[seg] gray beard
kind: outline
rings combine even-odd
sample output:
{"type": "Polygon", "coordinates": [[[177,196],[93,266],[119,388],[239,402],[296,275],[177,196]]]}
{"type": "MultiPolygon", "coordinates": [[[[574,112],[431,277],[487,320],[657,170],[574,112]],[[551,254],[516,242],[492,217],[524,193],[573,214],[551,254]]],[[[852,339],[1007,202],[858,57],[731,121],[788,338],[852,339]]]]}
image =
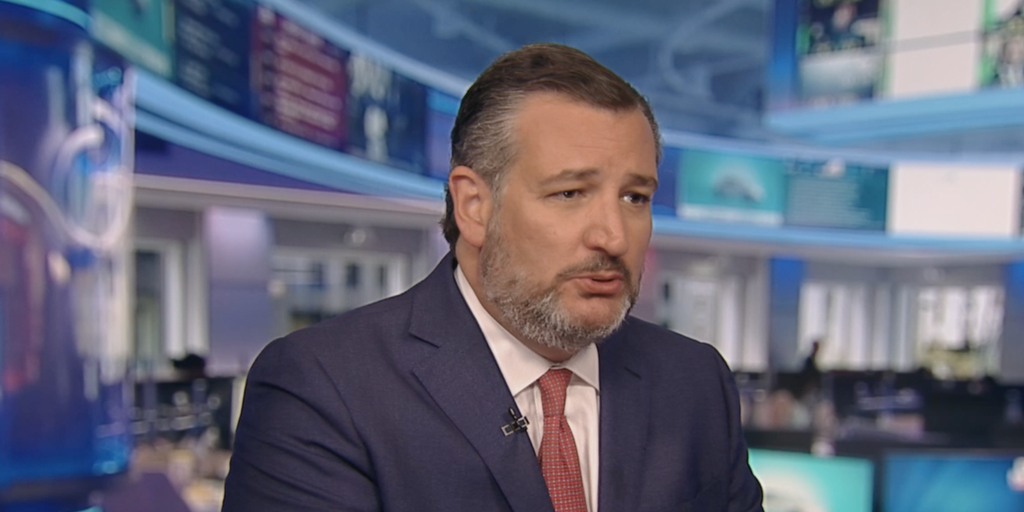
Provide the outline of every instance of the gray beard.
{"type": "Polygon", "coordinates": [[[496,222],[488,231],[488,235],[481,252],[481,277],[485,296],[501,313],[508,324],[520,335],[543,346],[573,354],[610,336],[622,323],[636,302],[639,288],[634,284],[630,272],[619,262],[606,257],[580,266],[562,271],[549,288],[539,290],[532,286],[527,271],[517,268],[511,260],[499,227],[496,222]],[[627,288],[616,316],[603,323],[587,324],[576,319],[565,309],[560,297],[558,286],[570,275],[612,268],[623,273],[627,288]]]}

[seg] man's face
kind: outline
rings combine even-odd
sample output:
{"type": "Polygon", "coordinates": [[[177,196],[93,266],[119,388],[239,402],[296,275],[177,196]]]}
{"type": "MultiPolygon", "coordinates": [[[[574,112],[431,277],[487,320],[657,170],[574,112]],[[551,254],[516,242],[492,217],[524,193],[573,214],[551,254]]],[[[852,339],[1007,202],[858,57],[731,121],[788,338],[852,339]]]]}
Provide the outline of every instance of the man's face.
{"type": "Polygon", "coordinates": [[[518,113],[516,136],[517,157],[508,172],[496,209],[489,222],[481,257],[481,274],[486,295],[518,334],[538,343],[572,353],[607,336],[617,328],[635,302],[652,229],[650,202],[657,185],[656,146],[650,125],[639,109],[617,112],[592,107],[552,94],[529,95],[518,113]]]}
{"type": "Polygon", "coordinates": [[[856,16],[856,7],[851,3],[843,3],[836,7],[833,13],[833,27],[839,30],[846,30],[853,22],[856,16]]]}

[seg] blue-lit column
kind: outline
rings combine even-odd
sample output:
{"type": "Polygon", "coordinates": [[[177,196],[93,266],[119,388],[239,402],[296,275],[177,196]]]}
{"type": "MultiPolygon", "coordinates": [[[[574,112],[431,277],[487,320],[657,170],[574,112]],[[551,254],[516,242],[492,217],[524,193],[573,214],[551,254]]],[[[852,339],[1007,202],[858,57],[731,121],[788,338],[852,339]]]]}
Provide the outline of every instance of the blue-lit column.
{"type": "Polygon", "coordinates": [[[216,375],[238,375],[244,373],[273,335],[273,308],[268,286],[270,280],[273,239],[270,221],[262,211],[218,207],[207,210],[204,217],[204,243],[206,247],[209,288],[209,338],[210,348],[207,367],[210,373],[216,375]]]}
{"type": "Polygon", "coordinates": [[[769,315],[768,322],[769,330],[768,341],[769,345],[768,366],[772,371],[794,371],[800,368],[799,339],[799,320],[801,291],[805,276],[805,264],[803,260],[784,258],[772,258],[769,263],[769,315]]]}
{"type": "Polygon", "coordinates": [[[1003,383],[1024,384],[1024,261],[1007,264],[1005,271],[1005,304],[1001,342],[1000,359],[1000,379],[1003,383]]]}
{"type": "Polygon", "coordinates": [[[133,104],[131,74],[116,57],[99,52],[88,39],[85,0],[0,0],[0,511],[81,511],[88,494],[128,467],[131,445],[126,408],[129,307],[127,260],[128,227],[131,219],[133,104]]]}

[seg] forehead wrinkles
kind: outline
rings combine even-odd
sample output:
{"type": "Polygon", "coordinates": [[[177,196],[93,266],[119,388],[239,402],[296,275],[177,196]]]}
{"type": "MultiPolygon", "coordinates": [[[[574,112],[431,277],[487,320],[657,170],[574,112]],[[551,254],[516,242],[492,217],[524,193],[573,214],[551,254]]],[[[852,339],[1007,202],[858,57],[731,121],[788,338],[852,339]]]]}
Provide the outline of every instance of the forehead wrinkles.
{"type": "Polygon", "coordinates": [[[586,121],[594,126],[601,126],[606,133],[591,133],[590,138],[578,138],[566,137],[563,142],[584,148],[597,146],[601,143],[591,137],[607,137],[612,141],[622,140],[622,126],[632,122],[629,116],[634,113],[639,115],[644,121],[643,125],[646,133],[651,135],[654,145],[655,166],[659,164],[660,142],[640,107],[613,108],[592,104],[560,93],[543,91],[528,93],[518,103],[515,110],[511,112],[510,127],[508,140],[512,156],[509,160],[510,167],[516,163],[523,147],[524,140],[528,140],[531,145],[543,146],[547,139],[539,138],[524,125],[528,118],[535,125],[547,127],[557,123],[563,124],[562,133],[588,129],[592,126],[565,126],[562,118],[553,118],[551,112],[557,108],[561,114],[584,117],[586,121]]]}

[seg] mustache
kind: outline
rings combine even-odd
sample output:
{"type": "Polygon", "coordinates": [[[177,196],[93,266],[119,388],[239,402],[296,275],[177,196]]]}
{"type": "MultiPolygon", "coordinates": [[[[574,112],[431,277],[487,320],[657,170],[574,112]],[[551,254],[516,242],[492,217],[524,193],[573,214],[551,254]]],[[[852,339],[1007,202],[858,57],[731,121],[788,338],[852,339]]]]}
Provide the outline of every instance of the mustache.
{"type": "Polygon", "coordinates": [[[624,280],[632,285],[633,281],[632,274],[620,258],[610,256],[605,254],[595,257],[575,266],[562,270],[557,276],[559,280],[568,280],[580,275],[609,271],[617,272],[623,275],[624,280]]]}

